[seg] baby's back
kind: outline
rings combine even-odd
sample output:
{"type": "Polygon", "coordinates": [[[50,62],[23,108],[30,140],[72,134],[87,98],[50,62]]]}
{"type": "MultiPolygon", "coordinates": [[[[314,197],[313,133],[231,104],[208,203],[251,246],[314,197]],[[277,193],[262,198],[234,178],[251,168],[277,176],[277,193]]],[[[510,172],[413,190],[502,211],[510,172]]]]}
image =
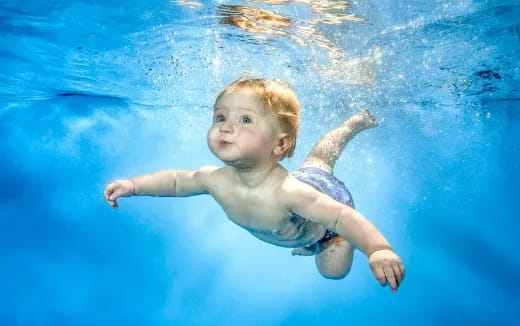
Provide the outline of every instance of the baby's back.
{"type": "Polygon", "coordinates": [[[232,174],[232,167],[226,166],[211,173],[208,184],[209,192],[222,207],[230,220],[247,230],[256,237],[264,241],[275,245],[294,248],[307,246],[313,244],[323,237],[326,231],[325,227],[290,212],[279,199],[278,191],[287,178],[291,177],[283,167],[274,172],[269,181],[254,189],[249,188],[237,182],[232,174]]]}

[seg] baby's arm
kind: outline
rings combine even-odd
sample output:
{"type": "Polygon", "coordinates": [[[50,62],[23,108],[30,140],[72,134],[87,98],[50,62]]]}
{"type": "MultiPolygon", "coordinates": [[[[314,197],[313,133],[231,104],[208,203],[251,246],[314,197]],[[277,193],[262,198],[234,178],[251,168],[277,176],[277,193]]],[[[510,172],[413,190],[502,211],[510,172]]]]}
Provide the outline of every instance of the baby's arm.
{"type": "Polygon", "coordinates": [[[161,196],[184,197],[208,193],[208,180],[212,172],[218,169],[218,167],[206,166],[196,170],[189,170],[167,169],[144,175],[136,176],[129,179],[119,180],[115,180],[106,187],[104,193],[106,199],[111,206],[118,207],[116,199],[120,197],[139,196],[161,196]]]}
{"type": "Polygon", "coordinates": [[[353,245],[367,255],[372,272],[383,286],[388,280],[392,290],[396,290],[404,276],[404,266],[401,260],[393,251],[389,243],[374,225],[358,212],[350,207],[333,199],[333,198],[294,178],[288,177],[282,186],[279,197],[290,211],[322,225],[343,237],[353,245]]]}

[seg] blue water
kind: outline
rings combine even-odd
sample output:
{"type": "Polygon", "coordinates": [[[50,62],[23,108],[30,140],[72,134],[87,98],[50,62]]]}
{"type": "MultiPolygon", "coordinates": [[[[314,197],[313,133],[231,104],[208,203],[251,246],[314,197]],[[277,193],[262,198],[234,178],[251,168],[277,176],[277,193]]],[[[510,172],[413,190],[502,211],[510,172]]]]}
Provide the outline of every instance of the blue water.
{"type": "Polygon", "coordinates": [[[340,1],[275,4],[235,0],[186,4],[181,1],[0,1],[0,255],[0,325],[516,325],[520,324],[519,192],[520,176],[520,3],[516,1],[453,1],[365,0],[335,11],[323,7],[340,1]],[[241,76],[285,79],[295,88],[302,104],[302,121],[295,157],[281,162],[290,171],[296,170],[319,137],[364,106],[369,107],[381,125],[354,138],[336,164],[335,173],[351,189],[357,208],[382,231],[405,263],[407,274],[397,294],[379,285],[371,273],[365,256],[356,250],[350,274],[344,280],[327,280],[318,274],[312,258],[290,256],[290,249],[267,245],[228,220],[220,207],[208,195],[185,198],[136,197],[119,199],[119,209],[112,209],[101,195],[107,182],[169,168],[194,169],[204,165],[223,165],[210,152],[205,141],[215,97],[222,88],[241,76]],[[256,31],[218,22],[237,8],[230,5],[258,8],[290,18],[290,24],[256,31]],[[342,14],[352,14],[350,21],[331,25],[342,14]]]}

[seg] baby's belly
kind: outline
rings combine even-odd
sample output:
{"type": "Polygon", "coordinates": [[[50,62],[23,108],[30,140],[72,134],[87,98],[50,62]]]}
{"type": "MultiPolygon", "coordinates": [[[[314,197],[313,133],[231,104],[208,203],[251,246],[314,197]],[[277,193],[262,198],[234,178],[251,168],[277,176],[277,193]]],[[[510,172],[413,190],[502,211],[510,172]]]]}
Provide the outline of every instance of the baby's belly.
{"type": "Polygon", "coordinates": [[[297,223],[292,223],[271,231],[264,231],[247,229],[250,233],[261,240],[277,246],[288,247],[290,248],[305,247],[313,244],[320,240],[326,234],[326,228],[316,223],[304,219],[300,219],[297,223]]]}

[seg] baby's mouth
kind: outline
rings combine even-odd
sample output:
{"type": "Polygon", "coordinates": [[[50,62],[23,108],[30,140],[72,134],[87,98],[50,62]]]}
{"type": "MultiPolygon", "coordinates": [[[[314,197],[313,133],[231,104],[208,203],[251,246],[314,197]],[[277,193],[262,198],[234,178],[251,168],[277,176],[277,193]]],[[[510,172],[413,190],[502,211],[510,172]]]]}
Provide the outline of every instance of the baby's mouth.
{"type": "Polygon", "coordinates": [[[224,141],[220,141],[219,144],[223,146],[228,145],[230,145],[232,143],[224,141]]]}

